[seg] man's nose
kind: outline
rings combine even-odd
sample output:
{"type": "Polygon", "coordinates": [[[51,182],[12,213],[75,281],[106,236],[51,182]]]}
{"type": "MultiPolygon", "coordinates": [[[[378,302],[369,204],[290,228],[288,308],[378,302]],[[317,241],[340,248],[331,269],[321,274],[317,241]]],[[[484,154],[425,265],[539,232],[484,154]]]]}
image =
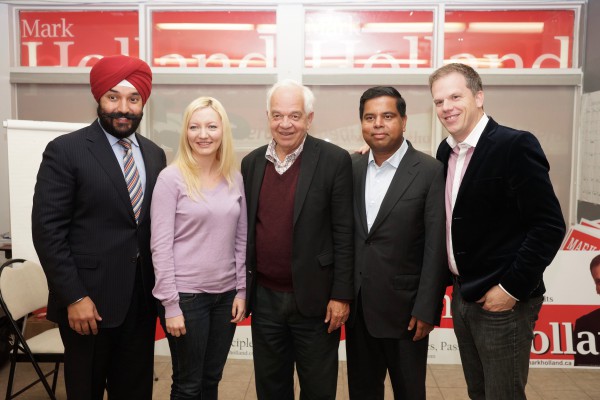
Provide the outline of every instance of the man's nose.
{"type": "Polygon", "coordinates": [[[288,127],[292,125],[292,121],[290,117],[288,116],[283,116],[281,123],[282,127],[288,127]]]}
{"type": "Polygon", "coordinates": [[[118,101],[118,111],[122,113],[128,113],[129,111],[129,106],[127,100],[128,99],[122,99],[118,101]]]}

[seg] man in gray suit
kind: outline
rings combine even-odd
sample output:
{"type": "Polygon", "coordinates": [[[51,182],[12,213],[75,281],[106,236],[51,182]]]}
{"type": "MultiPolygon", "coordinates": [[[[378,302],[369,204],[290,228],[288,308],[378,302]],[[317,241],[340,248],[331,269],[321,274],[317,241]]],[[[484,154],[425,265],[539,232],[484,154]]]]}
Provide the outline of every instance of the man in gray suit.
{"type": "Polygon", "coordinates": [[[351,400],[384,399],[384,380],[388,370],[396,399],[425,400],[425,382],[428,342],[428,335],[440,320],[448,274],[445,262],[444,168],[439,161],[414,149],[403,137],[407,121],[405,101],[397,90],[391,87],[373,87],[364,92],[360,100],[360,114],[363,136],[371,151],[355,158],[353,164],[354,189],[355,257],[355,300],[351,307],[351,316],[346,327],[349,392],[351,400]]]}

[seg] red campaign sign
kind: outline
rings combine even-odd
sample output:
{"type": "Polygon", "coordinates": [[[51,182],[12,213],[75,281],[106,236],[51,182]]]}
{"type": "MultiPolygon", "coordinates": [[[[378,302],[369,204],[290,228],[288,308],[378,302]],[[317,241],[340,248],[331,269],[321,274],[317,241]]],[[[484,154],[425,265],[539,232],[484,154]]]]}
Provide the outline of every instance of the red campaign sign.
{"type": "MultiPolygon", "coordinates": [[[[573,10],[517,10],[513,11],[447,11],[444,28],[445,38],[445,62],[459,61],[466,62],[478,68],[571,68],[575,14],[573,10]]],[[[431,68],[431,46],[433,31],[433,12],[387,11],[372,11],[332,12],[306,12],[305,67],[312,68],[336,67],[343,68],[431,68]]]]}
{"type": "Polygon", "coordinates": [[[585,364],[577,362],[583,358],[586,366],[600,366],[600,354],[598,346],[600,342],[600,305],[559,305],[543,304],[534,332],[534,338],[531,355],[531,360],[568,360],[568,364],[553,363],[553,364],[540,363],[540,365],[571,365],[574,360],[576,366],[585,364]],[[594,323],[590,327],[587,321],[590,315],[594,323]]]}
{"type": "Polygon", "coordinates": [[[188,11],[184,12],[168,11],[163,12],[155,11],[152,15],[152,65],[171,67],[208,67],[271,68],[275,66],[276,58],[275,50],[276,24],[276,11],[188,11]]]}
{"type": "Polygon", "coordinates": [[[139,46],[138,11],[30,11],[20,10],[19,15],[20,53],[20,65],[29,67],[44,66],[79,67],[92,65],[99,59],[105,56],[120,54],[139,57],[139,46]]]}
{"type": "Polygon", "coordinates": [[[310,11],[306,13],[305,32],[305,67],[310,68],[403,68],[407,67],[420,68],[430,68],[432,57],[433,11],[391,11],[310,11]]]}
{"type": "Polygon", "coordinates": [[[573,37],[575,14],[573,10],[516,10],[514,11],[447,11],[445,18],[445,62],[454,61],[467,62],[477,68],[572,68],[573,37]]]}
{"type": "MultiPolygon", "coordinates": [[[[532,365],[550,366],[573,365],[600,366],[600,305],[576,305],[552,304],[544,303],[539,314],[534,330],[534,338],[530,356],[532,365]]],[[[453,329],[452,314],[450,308],[452,296],[452,287],[448,287],[445,295],[440,328],[453,329]]],[[[545,300],[552,301],[551,297],[545,300]]]]}

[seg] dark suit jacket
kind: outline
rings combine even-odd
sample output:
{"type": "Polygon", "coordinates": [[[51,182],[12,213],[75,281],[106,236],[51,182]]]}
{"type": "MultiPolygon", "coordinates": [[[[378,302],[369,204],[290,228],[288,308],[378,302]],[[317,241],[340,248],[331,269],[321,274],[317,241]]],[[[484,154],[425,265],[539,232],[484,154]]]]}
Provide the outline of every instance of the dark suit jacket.
{"type": "MultiPolygon", "coordinates": [[[[353,231],[352,208],[352,176],[351,161],[348,152],[332,144],[308,135],[304,144],[298,181],[295,194],[293,223],[292,264],[292,278],[295,296],[299,312],[308,317],[319,317],[325,315],[327,305],[330,299],[349,300],[353,299],[353,231]]],[[[265,168],[268,162],[265,157],[267,146],[263,146],[248,154],[242,161],[242,173],[244,180],[248,211],[247,272],[247,313],[251,312],[253,293],[255,289],[256,261],[256,237],[255,233],[258,204],[265,168]]]]}
{"type": "MultiPolygon", "coordinates": [[[[543,273],[558,251],[565,232],[565,224],[559,203],[549,178],[549,164],[537,139],[529,132],[515,130],[498,124],[491,117],[477,144],[459,189],[452,217],[452,235],[454,255],[460,275],[459,281],[461,294],[466,301],[477,301],[493,286],[499,284],[518,300],[525,300],[544,293],[543,273]]],[[[445,140],[438,147],[437,158],[447,166],[451,149],[445,140]]]]}
{"type": "Polygon", "coordinates": [[[106,328],[119,326],[125,318],[130,302],[134,284],[138,253],[140,258],[143,283],[149,306],[154,313],[155,308],[151,293],[154,283],[154,276],[149,245],[150,231],[150,205],[153,189],[158,175],[167,162],[164,151],[155,144],[142,136],[136,135],[144,160],[146,175],[146,183],[139,227],[136,223],[124,177],[114,153],[97,120],[89,126],[51,141],[46,147],[37,177],[32,212],[32,234],[35,247],[49,284],[48,319],[67,325],[67,306],[81,297],[90,296],[102,318],[101,327],[106,328]]]}
{"type": "Polygon", "coordinates": [[[354,183],[355,259],[355,294],[360,293],[366,327],[372,336],[380,338],[412,338],[414,333],[407,330],[411,316],[432,324],[439,324],[445,290],[449,274],[446,261],[444,190],[444,169],[439,161],[416,150],[409,143],[409,148],[400,163],[382,203],[371,230],[368,231],[365,204],[365,186],[369,153],[355,158],[353,162],[354,183]]]}
{"type": "Polygon", "coordinates": [[[582,354],[577,351],[577,347],[581,346],[583,349],[588,350],[595,347],[596,351],[600,350],[600,340],[599,336],[600,328],[600,308],[582,316],[576,320],[573,335],[573,342],[575,345],[576,353],[574,356],[574,366],[600,366],[600,355],[591,353],[586,354],[582,354]]]}

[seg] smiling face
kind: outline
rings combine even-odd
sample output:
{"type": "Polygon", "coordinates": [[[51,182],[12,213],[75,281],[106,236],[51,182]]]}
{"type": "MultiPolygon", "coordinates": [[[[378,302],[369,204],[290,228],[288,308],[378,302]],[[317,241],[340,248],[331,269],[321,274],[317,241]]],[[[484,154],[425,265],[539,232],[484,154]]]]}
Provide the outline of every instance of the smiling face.
{"type": "Polygon", "coordinates": [[[143,105],[141,96],[135,88],[124,86],[116,86],[111,89],[102,96],[99,100],[97,113],[101,124],[105,131],[119,139],[126,138],[136,131],[141,121],[143,114],[143,105]]]}
{"type": "Polygon", "coordinates": [[[187,139],[193,155],[198,160],[199,158],[210,157],[216,160],[223,136],[223,130],[221,118],[215,110],[209,107],[205,107],[197,110],[192,114],[187,127],[187,139]]]}
{"type": "Polygon", "coordinates": [[[466,78],[461,74],[457,72],[453,72],[439,78],[432,84],[431,89],[433,100],[438,118],[447,131],[459,142],[463,142],[475,127],[483,115],[483,105],[484,95],[482,90],[474,94],[467,86],[466,78]]]}
{"type": "Polygon", "coordinates": [[[401,145],[403,140],[403,134],[407,120],[406,116],[402,117],[397,110],[396,99],[390,96],[382,96],[367,100],[364,104],[364,109],[361,121],[362,132],[364,140],[368,144],[372,151],[377,165],[379,165],[395,153],[401,145]]]}
{"type": "Polygon", "coordinates": [[[303,141],[305,136],[309,129],[313,118],[313,113],[306,114],[304,107],[304,101],[302,89],[298,87],[280,87],[272,95],[269,110],[267,114],[269,120],[270,130],[274,140],[277,144],[276,151],[280,159],[291,153],[299,147],[303,141]]]}

